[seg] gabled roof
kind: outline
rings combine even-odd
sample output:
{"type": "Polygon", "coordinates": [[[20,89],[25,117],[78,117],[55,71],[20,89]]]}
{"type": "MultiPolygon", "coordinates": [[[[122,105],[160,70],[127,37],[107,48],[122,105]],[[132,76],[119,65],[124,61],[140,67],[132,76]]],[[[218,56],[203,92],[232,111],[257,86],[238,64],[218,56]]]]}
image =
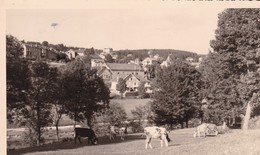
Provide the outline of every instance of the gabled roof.
{"type": "Polygon", "coordinates": [[[116,63],[106,63],[107,66],[110,70],[115,71],[143,71],[142,67],[138,65],[134,64],[117,63],[116,63]]]}
{"type": "Polygon", "coordinates": [[[97,74],[100,75],[106,70],[107,70],[112,74],[110,70],[108,68],[104,67],[100,68],[102,67],[98,67],[96,68],[97,70],[97,74]]]}
{"type": "Polygon", "coordinates": [[[131,74],[129,75],[126,77],[125,76],[125,80],[127,80],[131,77],[133,76],[137,78],[140,82],[149,82],[151,81],[139,75],[131,74]]]}

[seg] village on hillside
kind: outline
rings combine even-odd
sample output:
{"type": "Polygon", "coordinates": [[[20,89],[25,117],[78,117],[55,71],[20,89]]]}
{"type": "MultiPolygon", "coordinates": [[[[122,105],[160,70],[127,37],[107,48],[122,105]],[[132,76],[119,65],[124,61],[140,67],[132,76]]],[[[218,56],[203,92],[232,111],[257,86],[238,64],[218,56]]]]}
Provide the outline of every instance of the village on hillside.
{"type": "Polygon", "coordinates": [[[138,57],[138,55],[134,57],[132,53],[138,53],[138,51],[132,52],[124,52],[120,53],[120,58],[117,51],[113,51],[113,48],[105,48],[102,50],[95,50],[92,48],[88,49],[84,48],[73,48],[75,49],[68,48],[67,51],[60,51],[53,47],[49,46],[48,42],[44,41],[43,43],[29,42],[22,42],[24,50],[23,53],[23,57],[29,60],[35,61],[36,60],[40,60],[48,62],[52,66],[59,67],[67,65],[65,64],[76,59],[84,59],[84,57],[89,57],[90,61],[91,69],[96,69],[98,76],[102,77],[105,82],[110,89],[111,95],[119,95],[119,91],[115,88],[120,78],[121,78],[125,81],[127,85],[127,89],[124,94],[124,95],[130,92],[137,92],[140,85],[142,82],[144,85],[146,93],[151,94],[152,92],[152,81],[155,76],[155,67],[158,65],[163,68],[163,67],[167,67],[176,59],[182,59],[188,64],[197,68],[198,68],[202,60],[205,56],[202,55],[200,56],[194,53],[189,52],[188,51],[186,55],[176,56],[176,52],[172,51],[172,52],[168,54],[166,59],[164,51],[160,51],[155,52],[152,50],[146,50],[142,56],[142,58],[138,57]]]}

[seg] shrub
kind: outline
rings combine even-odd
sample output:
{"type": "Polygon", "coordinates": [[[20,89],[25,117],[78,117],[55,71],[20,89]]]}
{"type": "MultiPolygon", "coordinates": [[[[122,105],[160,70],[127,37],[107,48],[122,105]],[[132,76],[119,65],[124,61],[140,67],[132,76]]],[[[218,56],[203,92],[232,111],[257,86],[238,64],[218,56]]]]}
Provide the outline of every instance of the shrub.
{"type": "Polygon", "coordinates": [[[260,116],[256,116],[256,117],[251,118],[249,122],[249,129],[260,129],[260,116]]]}
{"type": "Polygon", "coordinates": [[[125,95],[127,97],[134,96],[138,96],[138,92],[126,92],[125,95]]]}

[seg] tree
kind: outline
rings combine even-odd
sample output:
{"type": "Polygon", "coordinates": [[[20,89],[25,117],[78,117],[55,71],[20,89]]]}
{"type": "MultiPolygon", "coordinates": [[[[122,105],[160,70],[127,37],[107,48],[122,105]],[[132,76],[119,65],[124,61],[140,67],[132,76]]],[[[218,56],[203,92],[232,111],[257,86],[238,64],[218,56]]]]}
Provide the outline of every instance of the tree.
{"type": "MultiPolygon", "coordinates": [[[[230,111],[238,110],[238,113],[246,113],[247,119],[244,119],[244,123],[248,122],[251,113],[248,109],[244,112],[246,107],[255,107],[257,104],[257,102],[252,102],[254,99],[253,94],[258,97],[259,91],[259,75],[258,71],[259,67],[259,58],[260,52],[259,48],[260,40],[255,38],[259,38],[260,32],[260,23],[258,20],[260,17],[260,9],[227,9],[219,15],[218,27],[215,32],[216,36],[214,40],[212,40],[210,44],[216,54],[221,58],[219,64],[214,67],[218,68],[221,72],[220,76],[221,75],[217,81],[218,85],[212,90],[208,93],[208,97],[218,91],[219,96],[228,96],[226,93],[229,90],[233,90],[233,94],[231,99],[227,97],[225,97],[223,102],[220,104],[225,108],[231,105],[229,103],[233,103],[237,102],[237,105],[231,106],[230,111]],[[226,84],[233,83],[231,88],[227,89],[224,91],[220,91],[224,84],[229,87],[231,86],[226,84]],[[232,101],[232,98],[237,98],[236,99],[232,101]]],[[[217,102],[212,102],[213,107],[217,102]]],[[[215,101],[214,99],[211,101],[215,101]]]]}
{"type": "Polygon", "coordinates": [[[119,126],[123,124],[124,124],[125,120],[126,122],[127,115],[124,108],[117,102],[114,102],[110,103],[109,107],[105,109],[104,110],[103,114],[102,115],[102,122],[107,123],[109,123],[111,125],[119,125],[119,126]]]}
{"type": "Polygon", "coordinates": [[[145,92],[146,94],[145,87],[145,83],[143,82],[141,82],[138,87],[138,93],[141,98],[144,98],[145,92]]]}
{"type": "Polygon", "coordinates": [[[127,87],[125,80],[121,78],[119,78],[118,83],[116,86],[116,91],[117,89],[120,93],[121,95],[121,99],[123,97],[123,93],[126,91],[127,87]]]}
{"type": "Polygon", "coordinates": [[[151,115],[150,105],[148,104],[145,105],[141,106],[143,105],[136,106],[134,110],[131,110],[131,112],[133,116],[133,117],[136,121],[137,119],[139,124],[139,129],[141,129],[141,127],[142,121],[147,120],[148,120],[151,115]]]}
{"type": "Polygon", "coordinates": [[[30,75],[29,64],[27,60],[23,59],[23,49],[24,51],[22,44],[14,37],[10,35],[6,35],[6,66],[7,72],[6,76],[7,100],[7,118],[9,122],[13,122],[15,116],[16,110],[18,110],[24,107],[25,106],[26,96],[25,92],[30,86],[30,75]]]}
{"type": "Polygon", "coordinates": [[[156,64],[151,64],[153,65],[148,65],[147,68],[147,72],[146,70],[148,79],[156,78],[155,77],[156,73],[155,75],[156,69],[156,64]]]}
{"type": "Polygon", "coordinates": [[[49,46],[49,43],[47,41],[43,41],[42,44],[44,46],[49,46]]]}
{"type": "Polygon", "coordinates": [[[113,63],[114,61],[112,56],[110,55],[112,54],[106,54],[105,57],[106,62],[109,63],[113,63]]]}
{"type": "Polygon", "coordinates": [[[201,84],[200,75],[195,69],[195,68],[179,60],[177,60],[168,67],[159,70],[156,76],[156,80],[154,88],[154,100],[152,103],[152,110],[155,114],[155,119],[154,121],[158,124],[167,124],[171,125],[181,123],[182,129],[185,121],[187,128],[189,119],[197,116],[200,105],[201,98],[200,95],[201,84]]]}
{"type": "Polygon", "coordinates": [[[110,93],[104,82],[100,77],[96,75],[96,70],[92,70],[88,67],[86,65],[81,59],[77,59],[67,64],[65,74],[64,80],[65,98],[66,102],[65,107],[68,115],[76,122],[81,122],[87,119],[88,126],[92,127],[92,120],[94,113],[100,111],[108,105],[109,101],[109,95],[110,93]]]}
{"type": "Polygon", "coordinates": [[[95,54],[95,51],[93,47],[89,49],[85,49],[85,55],[91,55],[95,54]]]}
{"type": "Polygon", "coordinates": [[[53,93],[57,93],[53,91],[53,84],[57,76],[57,70],[53,68],[49,68],[49,67],[46,63],[42,62],[35,62],[30,65],[31,75],[30,82],[31,80],[31,85],[27,91],[26,89],[26,98],[25,107],[22,108],[17,115],[18,119],[21,124],[19,125],[27,126],[29,129],[29,133],[28,137],[32,139],[28,139],[35,144],[41,144],[39,143],[43,140],[42,138],[43,128],[52,123],[51,113],[52,103],[51,105],[53,93]]]}
{"type": "Polygon", "coordinates": [[[54,123],[56,130],[56,140],[59,141],[59,124],[61,119],[64,114],[66,114],[66,110],[65,108],[66,104],[65,95],[65,76],[64,71],[66,71],[62,68],[59,68],[58,71],[57,77],[54,82],[53,80],[52,88],[52,92],[50,97],[53,99],[52,102],[53,106],[52,108],[53,114],[52,112],[53,122],[54,123]],[[58,92],[60,93],[55,93],[58,92]]]}

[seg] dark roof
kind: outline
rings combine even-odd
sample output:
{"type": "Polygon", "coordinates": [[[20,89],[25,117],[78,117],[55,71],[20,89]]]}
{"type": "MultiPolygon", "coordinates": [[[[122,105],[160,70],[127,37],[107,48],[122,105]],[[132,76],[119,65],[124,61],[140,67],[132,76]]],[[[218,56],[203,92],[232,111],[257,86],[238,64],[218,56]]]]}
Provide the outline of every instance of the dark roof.
{"type": "Polygon", "coordinates": [[[91,54],[93,55],[90,55],[91,59],[102,59],[99,55],[95,54],[91,54]]]}
{"type": "Polygon", "coordinates": [[[113,71],[143,71],[142,67],[138,65],[134,64],[117,63],[106,63],[106,64],[109,68],[110,69],[113,71]]]}

